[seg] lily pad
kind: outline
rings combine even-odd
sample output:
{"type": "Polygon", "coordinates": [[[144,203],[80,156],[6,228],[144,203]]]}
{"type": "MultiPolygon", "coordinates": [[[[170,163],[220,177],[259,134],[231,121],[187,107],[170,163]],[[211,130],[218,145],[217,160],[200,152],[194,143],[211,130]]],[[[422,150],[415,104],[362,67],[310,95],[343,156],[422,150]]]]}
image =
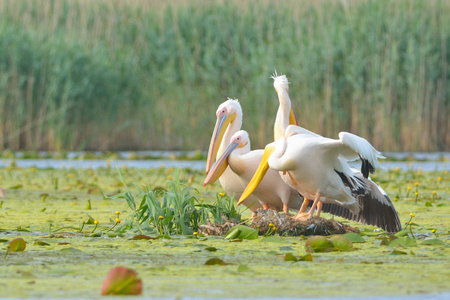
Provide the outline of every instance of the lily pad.
{"type": "Polygon", "coordinates": [[[11,241],[8,246],[8,252],[22,252],[24,251],[26,247],[26,243],[24,239],[22,238],[16,238],[12,240],[11,241]]]}
{"type": "Polygon", "coordinates": [[[333,245],[335,250],[340,251],[352,251],[353,249],[353,245],[351,241],[345,237],[341,235],[337,235],[330,238],[330,241],[333,245]]]}
{"type": "Polygon", "coordinates": [[[255,273],[253,272],[255,271],[246,265],[242,265],[242,264],[238,266],[237,271],[237,272],[244,273],[255,273]]]}
{"type": "Polygon", "coordinates": [[[258,231],[252,228],[242,225],[237,225],[233,227],[226,233],[225,239],[247,239],[251,240],[259,238],[258,237],[258,231]]]}
{"type": "Polygon", "coordinates": [[[43,246],[48,246],[51,244],[43,241],[39,241],[39,240],[35,242],[34,245],[43,246]]]}
{"type": "Polygon", "coordinates": [[[217,248],[213,247],[207,247],[204,249],[210,252],[214,252],[217,251],[217,248]]]}
{"type": "Polygon", "coordinates": [[[445,245],[445,242],[439,239],[433,238],[431,239],[427,239],[422,242],[421,245],[445,245]]]}
{"type": "Polygon", "coordinates": [[[224,266],[229,264],[226,263],[222,260],[218,258],[212,258],[208,260],[205,263],[205,265],[220,265],[224,266]]]}
{"type": "Polygon", "coordinates": [[[346,238],[353,243],[363,243],[367,241],[361,236],[361,235],[357,233],[350,232],[343,235],[342,236],[346,238]]]}
{"type": "Polygon", "coordinates": [[[400,246],[400,245],[404,247],[416,247],[417,245],[417,244],[416,240],[407,236],[392,240],[389,244],[389,246],[394,247],[400,246]]]}
{"type": "Polygon", "coordinates": [[[136,235],[134,236],[130,239],[135,240],[152,240],[157,239],[159,238],[155,238],[145,235],[136,235]]]}
{"type": "Polygon", "coordinates": [[[300,261],[313,261],[313,256],[309,253],[307,254],[306,254],[300,257],[299,260],[300,261]]]}
{"type": "Polygon", "coordinates": [[[295,250],[291,247],[289,246],[283,246],[278,249],[281,251],[293,251],[295,250]]]}
{"type": "Polygon", "coordinates": [[[315,236],[308,238],[305,243],[305,246],[308,252],[317,252],[332,251],[334,248],[333,243],[325,237],[323,236],[315,236]]]}
{"type": "Polygon", "coordinates": [[[290,253],[288,253],[284,256],[284,260],[287,261],[291,261],[296,262],[300,260],[294,255],[290,253]]]}
{"type": "Polygon", "coordinates": [[[142,294],[142,290],[143,286],[141,279],[137,277],[137,272],[131,269],[122,266],[118,266],[110,270],[106,278],[103,283],[101,290],[101,295],[138,295],[142,294]]]}

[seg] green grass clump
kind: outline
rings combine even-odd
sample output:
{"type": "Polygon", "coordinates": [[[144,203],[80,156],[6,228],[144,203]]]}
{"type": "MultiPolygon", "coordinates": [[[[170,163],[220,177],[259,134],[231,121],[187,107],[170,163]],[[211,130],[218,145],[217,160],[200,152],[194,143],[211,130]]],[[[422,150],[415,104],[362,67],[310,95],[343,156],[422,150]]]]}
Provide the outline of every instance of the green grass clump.
{"type": "Polygon", "coordinates": [[[259,148],[271,140],[272,127],[278,102],[269,77],[275,70],[286,74],[292,83],[290,92],[301,125],[321,134],[334,137],[339,131],[347,130],[368,138],[377,148],[387,151],[430,151],[450,149],[448,58],[450,18],[450,3],[443,0],[419,1],[300,1],[209,1],[193,2],[180,0],[161,3],[157,1],[2,0],[0,7],[0,149],[53,150],[181,149],[186,150],[206,149],[214,119],[217,106],[228,97],[240,98],[245,115],[244,126],[251,133],[253,144],[259,148]]]}
{"type": "Polygon", "coordinates": [[[183,184],[180,180],[178,170],[175,175],[176,179],[167,181],[167,189],[158,188],[153,190],[148,184],[143,189],[136,184],[133,184],[140,193],[135,197],[128,188],[126,192],[120,193],[110,197],[111,199],[118,198],[125,198],[129,207],[133,212],[119,231],[138,231],[142,234],[156,232],[160,235],[190,235],[198,231],[200,224],[207,224],[208,220],[216,224],[222,224],[225,220],[241,221],[241,215],[237,210],[233,199],[225,195],[217,195],[217,200],[214,204],[203,203],[203,198],[199,199],[190,193],[194,188],[183,184]]]}

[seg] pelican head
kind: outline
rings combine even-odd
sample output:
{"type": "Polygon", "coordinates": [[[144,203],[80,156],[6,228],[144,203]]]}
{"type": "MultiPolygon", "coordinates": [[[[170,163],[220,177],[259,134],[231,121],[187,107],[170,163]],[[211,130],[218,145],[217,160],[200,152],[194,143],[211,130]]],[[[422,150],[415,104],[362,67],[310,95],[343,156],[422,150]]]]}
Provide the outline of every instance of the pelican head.
{"type": "Polygon", "coordinates": [[[213,133],[211,139],[207,160],[206,169],[206,173],[208,174],[216,156],[217,156],[219,149],[221,143],[224,135],[230,124],[235,121],[236,117],[242,118],[242,110],[240,105],[237,99],[228,99],[219,106],[216,112],[217,119],[213,133]]]}
{"type": "Polygon", "coordinates": [[[279,93],[283,91],[287,93],[289,93],[289,82],[286,76],[287,75],[277,75],[276,71],[275,74],[270,77],[273,79],[274,79],[274,87],[278,94],[279,93]]]}
{"type": "Polygon", "coordinates": [[[222,154],[213,165],[204,182],[204,186],[208,185],[207,184],[215,182],[224,172],[228,165],[228,158],[232,152],[236,149],[244,149],[249,152],[250,148],[250,141],[248,133],[244,130],[240,130],[233,135],[231,139],[229,144],[222,154]]]}
{"type": "Polygon", "coordinates": [[[276,71],[271,77],[274,81],[273,85],[278,95],[279,103],[280,104],[274,126],[274,139],[277,140],[282,136],[284,131],[288,125],[298,125],[297,118],[292,107],[292,104],[289,95],[289,82],[286,75],[278,75],[276,71]]]}

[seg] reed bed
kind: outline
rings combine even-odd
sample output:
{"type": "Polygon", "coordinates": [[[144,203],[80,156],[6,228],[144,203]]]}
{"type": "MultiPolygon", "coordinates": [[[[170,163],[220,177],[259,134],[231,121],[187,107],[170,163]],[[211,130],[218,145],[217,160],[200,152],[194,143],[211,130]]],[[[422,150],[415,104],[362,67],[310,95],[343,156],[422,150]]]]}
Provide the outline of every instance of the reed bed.
{"type": "Polygon", "coordinates": [[[336,137],[338,132],[345,130],[364,136],[382,151],[433,151],[450,149],[450,98],[448,65],[450,41],[450,1],[282,1],[162,1],[0,0],[0,149],[45,150],[138,150],[147,149],[194,150],[207,148],[214,123],[216,107],[228,97],[239,98],[244,110],[244,128],[250,133],[254,147],[261,147],[272,139],[272,128],[278,103],[270,76],[275,70],[287,75],[291,83],[291,96],[301,125],[326,136],[336,137]]]}

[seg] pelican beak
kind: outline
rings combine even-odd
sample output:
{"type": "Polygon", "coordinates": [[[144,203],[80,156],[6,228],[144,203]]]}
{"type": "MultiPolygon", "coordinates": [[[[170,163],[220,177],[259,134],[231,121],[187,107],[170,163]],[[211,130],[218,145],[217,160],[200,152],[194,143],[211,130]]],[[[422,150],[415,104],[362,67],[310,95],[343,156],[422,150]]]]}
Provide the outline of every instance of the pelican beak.
{"type": "Polygon", "coordinates": [[[269,158],[275,150],[275,146],[266,146],[265,150],[264,151],[262,159],[255,173],[240,198],[237,204],[238,205],[242,204],[243,201],[248,198],[261,182],[269,168],[268,160],[269,158]]]}
{"type": "Polygon", "coordinates": [[[213,183],[221,176],[228,166],[228,157],[232,152],[235,148],[239,147],[239,143],[230,143],[228,147],[226,148],[224,152],[214,164],[211,169],[208,173],[206,177],[204,182],[204,186],[205,186],[210,183],[213,183]]]}
{"type": "Polygon", "coordinates": [[[206,169],[206,174],[208,174],[214,162],[215,157],[216,157],[225,132],[231,122],[235,120],[236,114],[232,113],[233,114],[225,114],[220,117],[218,117],[216,123],[210,143],[207,160],[206,169]]]}
{"type": "Polygon", "coordinates": [[[292,107],[291,107],[290,111],[289,122],[290,125],[297,125],[298,127],[298,123],[297,118],[292,107]]]}

